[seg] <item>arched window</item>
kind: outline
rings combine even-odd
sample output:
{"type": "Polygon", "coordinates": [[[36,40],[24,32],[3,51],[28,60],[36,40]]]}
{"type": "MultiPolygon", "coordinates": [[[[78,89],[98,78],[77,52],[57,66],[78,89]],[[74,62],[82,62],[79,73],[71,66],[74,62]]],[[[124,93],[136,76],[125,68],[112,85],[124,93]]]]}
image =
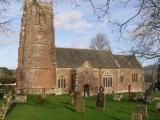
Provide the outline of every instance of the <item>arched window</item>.
{"type": "Polygon", "coordinates": [[[136,73],[132,73],[132,82],[137,82],[138,80],[138,74],[136,73]]]}
{"type": "Polygon", "coordinates": [[[60,75],[62,76],[58,76],[57,80],[58,82],[58,88],[65,88],[66,86],[66,78],[65,80],[64,76],[60,75]]]}
{"type": "Polygon", "coordinates": [[[103,86],[106,87],[112,87],[112,77],[111,73],[108,72],[104,74],[103,79],[103,86]]]}

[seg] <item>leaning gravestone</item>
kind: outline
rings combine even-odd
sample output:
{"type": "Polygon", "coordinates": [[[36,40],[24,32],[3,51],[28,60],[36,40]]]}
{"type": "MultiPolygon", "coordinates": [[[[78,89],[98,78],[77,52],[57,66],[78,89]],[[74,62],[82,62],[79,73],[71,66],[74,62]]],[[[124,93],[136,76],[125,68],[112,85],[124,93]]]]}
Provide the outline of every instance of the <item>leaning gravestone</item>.
{"type": "Polygon", "coordinates": [[[147,118],[148,118],[148,113],[147,106],[143,106],[139,105],[137,107],[137,112],[142,114],[142,117],[147,118]]]}
{"type": "Polygon", "coordinates": [[[140,113],[131,113],[131,120],[142,120],[142,114],[140,113]]]}

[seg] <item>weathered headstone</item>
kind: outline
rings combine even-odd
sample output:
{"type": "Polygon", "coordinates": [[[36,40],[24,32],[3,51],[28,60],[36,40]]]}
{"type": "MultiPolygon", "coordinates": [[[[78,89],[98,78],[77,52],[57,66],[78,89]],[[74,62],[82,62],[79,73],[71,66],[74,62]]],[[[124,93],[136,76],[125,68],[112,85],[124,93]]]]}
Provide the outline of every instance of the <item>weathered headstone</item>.
{"type": "Polygon", "coordinates": [[[117,94],[113,96],[113,100],[117,101],[121,101],[121,100],[123,97],[123,95],[121,94],[117,94]]]}
{"type": "Polygon", "coordinates": [[[152,95],[151,95],[153,88],[153,84],[151,83],[147,83],[146,86],[144,94],[144,98],[145,102],[150,103],[151,103],[152,99],[152,95]]]}
{"type": "Polygon", "coordinates": [[[70,99],[71,97],[70,103],[71,105],[75,105],[74,101],[74,97],[72,92],[70,95],[70,99]]]}
{"type": "Polygon", "coordinates": [[[156,103],[156,109],[159,113],[160,111],[160,103],[156,103]]]}
{"type": "Polygon", "coordinates": [[[14,99],[14,102],[21,103],[26,103],[27,101],[27,95],[16,95],[14,99]]]}
{"type": "Polygon", "coordinates": [[[37,97],[35,105],[43,105],[45,101],[42,97],[41,95],[37,95],[37,97]]]}
{"type": "Polygon", "coordinates": [[[84,113],[85,111],[85,101],[78,92],[75,98],[75,111],[78,112],[84,113]]]}
{"type": "Polygon", "coordinates": [[[80,96],[80,93],[76,92],[73,92],[71,95],[71,103],[72,105],[76,105],[77,95],[79,94],[80,96]]]}
{"type": "Polygon", "coordinates": [[[143,106],[139,105],[138,107],[137,105],[137,112],[142,114],[142,117],[148,118],[148,113],[147,106],[143,106]]]}
{"type": "Polygon", "coordinates": [[[101,86],[99,89],[100,92],[97,94],[96,106],[97,110],[99,110],[103,111],[105,107],[104,108],[105,104],[105,99],[104,88],[101,86]]]}
{"type": "Polygon", "coordinates": [[[42,91],[42,98],[45,99],[46,95],[45,88],[43,88],[42,91]]]}
{"type": "Polygon", "coordinates": [[[140,113],[131,113],[131,120],[142,120],[142,114],[140,113]]]}
{"type": "Polygon", "coordinates": [[[129,85],[128,88],[128,100],[131,101],[131,85],[129,85]]]}
{"type": "Polygon", "coordinates": [[[128,93],[130,94],[129,97],[129,101],[136,101],[137,99],[137,94],[133,92],[128,93]]]}

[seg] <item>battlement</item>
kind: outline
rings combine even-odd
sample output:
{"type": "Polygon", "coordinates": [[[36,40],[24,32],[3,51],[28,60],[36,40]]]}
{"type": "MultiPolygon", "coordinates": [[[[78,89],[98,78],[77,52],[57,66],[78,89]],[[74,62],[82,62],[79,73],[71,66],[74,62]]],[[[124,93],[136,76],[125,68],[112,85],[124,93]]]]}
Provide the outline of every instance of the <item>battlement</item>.
{"type": "MultiPolygon", "coordinates": [[[[53,0],[35,0],[37,3],[42,4],[46,4],[51,5],[53,2],[53,0]]],[[[33,0],[24,0],[28,3],[35,1],[33,0]]]]}

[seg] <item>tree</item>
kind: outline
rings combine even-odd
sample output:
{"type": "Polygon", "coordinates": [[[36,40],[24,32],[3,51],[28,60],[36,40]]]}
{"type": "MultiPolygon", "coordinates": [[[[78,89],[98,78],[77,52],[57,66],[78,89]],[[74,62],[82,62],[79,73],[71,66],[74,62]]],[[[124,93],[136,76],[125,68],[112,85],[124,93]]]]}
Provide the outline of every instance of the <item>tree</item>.
{"type": "Polygon", "coordinates": [[[110,50],[110,48],[111,50],[109,41],[106,36],[106,35],[102,33],[98,33],[97,35],[96,33],[96,36],[92,38],[90,42],[90,46],[88,46],[92,49],[103,50],[110,50]]]}
{"type": "MultiPolygon", "coordinates": [[[[110,18],[110,14],[112,14],[112,10],[111,7],[113,3],[117,4],[121,4],[125,7],[131,7],[129,8],[127,9],[133,9],[136,11],[135,12],[131,17],[126,19],[127,20],[121,21],[117,20],[115,21],[109,20],[118,27],[117,30],[118,35],[119,33],[119,38],[123,38],[124,32],[125,34],[127,30],[127,33],[131,34],[132,39],[134,43],[134,44],[131,48],[131,52],[136,55],[149,59],[158,58],[160,57],[160,30],[160,0],[122,0],[117,2],[117,0],[67,0],[70,1],[75,4],[74,5],[78,7],[84,4],[88,3],[91,7],[95,15],[97,16],[98,20],[102,21],[110,18]],[[129,29],[129,24],[130,24],[134,25],[134,29],[129,29]],[[130,3],[134,4],[131,6],[130,3]]],[[[6,25],[7,21],[0,21],[0,29],[5,28],[6,28],[6,25]]],[[[1,7],[2,7],[2,2],[4,6],[6,2],[11,2],[8,0],[0,0],[1,7]]],[[[37,6],[38,0],[33,0],[32,3],[37,6]]],[[[63,2],[63,0],[54,0],[54,2],[63,2]]],[[[0,16],[2,11],[4,10],[0,9],[0,10],[0,16]]]]}
{"type": "Polygon", "coordinates": [[[138,23],[136,27],[132,32],[132,37],[136,44],[131,48],[132,53],[141,57],[144,57],[148,59],[159,58],[160,58],[160,1],[158,0],[143,0],[144,3],[142,5],[140,11],[141,12],[140,14],[141,18],[138,23]]]}
{"type": "MultiPolygon", "coordinates": [[[[119,35],[119,38],[123,38],[124,33],[126,33],[125,31],[130,34],[131,32],[131,38],[133,41],[133,45],[130,50],[133,54],[138,56],[141,57],[149,59],[160,58],[160,0],[120,0],[122,1],[118,3],[121,4],[123,4],[125,8],[126,7],[130,6],[130,9],[135,9],[135,14],[134,14],[129,18],[123,21],[120,21],[116,20],[116,22],[111,20],[110,21],[116,25],[118,26],[117,31],[119,35]],[[130,24],[134,25],[134,29],[129,29],[129,24],[130,24]],[[132,2],[133,6],[128,5],[132,2]]],[[[93,11],[99,20],[101,21],[109,18],[110,17],[106,18],[112,13],[111,7],[112,3],[116,2],[118,1],[110,0],[100,0],[99,2],[92,0],[86,0],[84,1],[90,3],[93,9],[93,11]]],[[[76,6],[78,6],[83,3],[78,2],[80,1],[78,0],[73,0],[76,6]]]]}
{"type": "Polygon", "coordinates": [[[7,28],[9,21],[6,17],[5,13],[6,13],[8,5],[9,5],[9,0],[0,0],[0,32],[6,31],[7,29],[7,28]]]}
{"type": "Polygon", "coordinates": [[[5,67],[1,67],[0,69],[3,75],[2,77],[9,77],[13,75],[13,72],[7,68],[5,67]]]}

